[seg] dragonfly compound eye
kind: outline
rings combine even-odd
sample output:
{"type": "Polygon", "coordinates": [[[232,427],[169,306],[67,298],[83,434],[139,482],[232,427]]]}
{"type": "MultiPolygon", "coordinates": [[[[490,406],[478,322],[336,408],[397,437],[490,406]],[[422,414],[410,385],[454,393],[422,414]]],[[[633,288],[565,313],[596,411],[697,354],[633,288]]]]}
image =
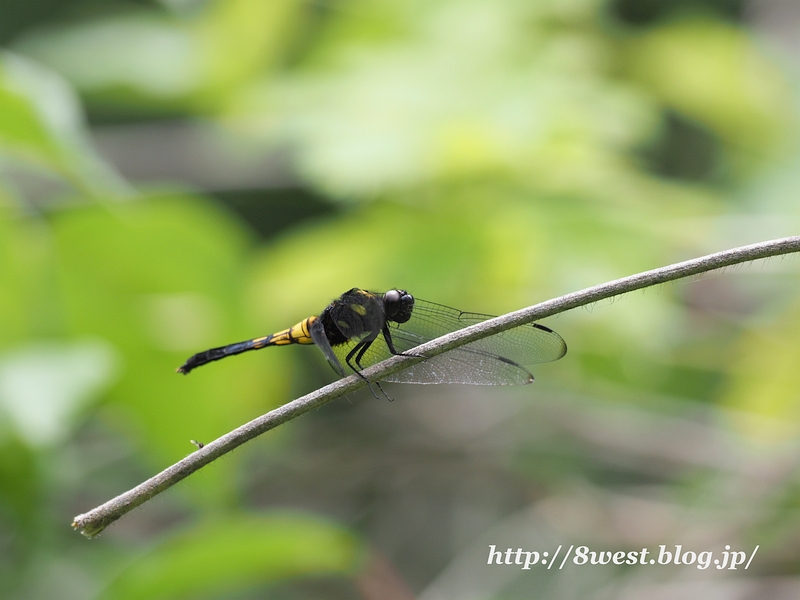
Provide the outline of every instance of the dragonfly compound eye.
{"type": "Polygon", "coordinates": [[[393,289],[388,291],[384,295],[384,302],[388,305],[392,305],[400,301],[401,297],[401,291],[397,289],[393,289]]]}
{"type": "Polygon", "coordinates": [[[387,319],[399,323],[407,322],[410,318],[413,307],[413,297],[404,290],[394,289],[385,293],[383,297],[384,305],[384,311],[387,319]]]}

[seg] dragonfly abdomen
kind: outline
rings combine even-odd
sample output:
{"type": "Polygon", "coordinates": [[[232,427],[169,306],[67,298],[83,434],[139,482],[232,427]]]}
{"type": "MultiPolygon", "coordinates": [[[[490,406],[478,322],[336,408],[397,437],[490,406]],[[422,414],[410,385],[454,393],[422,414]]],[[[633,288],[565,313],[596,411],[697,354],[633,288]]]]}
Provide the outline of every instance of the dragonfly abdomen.
{"type": "Polygon", "coordinates": [[[276,345],[301,344],[314,344],[310,334],[310,327],[318,317],[312,316],[284,330],[266,336],[240,342],[212,349],[193,355],[176,371],[187,375],[191,370],[208,363],[233,355],[248,351],[276,345]]]}
{"type": "Polygon", "coordinates": [[[310,334],[310,327],[318,317],[312,316],[300,322],[289,328],[262,338],[257,338],[251,342],[261,342],[261,345],[254,346],[254,349],[271,345],[283,345],[296,343],[299,344],[313,344],[314,342],[310,334]]]}

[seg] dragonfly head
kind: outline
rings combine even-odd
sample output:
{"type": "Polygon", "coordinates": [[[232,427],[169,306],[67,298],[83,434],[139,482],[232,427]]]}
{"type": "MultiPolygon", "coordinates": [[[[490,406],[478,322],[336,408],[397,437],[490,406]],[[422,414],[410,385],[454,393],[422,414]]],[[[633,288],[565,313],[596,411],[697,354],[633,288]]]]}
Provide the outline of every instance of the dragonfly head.
{"type": "Polygon", "coordinates": [[[413,311],[414,303],[414,299],[412,295],[407,293],[405,290],[393,289],[385,293],[383,298],[385,314],[387,319],[393,321],[400,323],[405,323],[410,319],[413,311]]]}

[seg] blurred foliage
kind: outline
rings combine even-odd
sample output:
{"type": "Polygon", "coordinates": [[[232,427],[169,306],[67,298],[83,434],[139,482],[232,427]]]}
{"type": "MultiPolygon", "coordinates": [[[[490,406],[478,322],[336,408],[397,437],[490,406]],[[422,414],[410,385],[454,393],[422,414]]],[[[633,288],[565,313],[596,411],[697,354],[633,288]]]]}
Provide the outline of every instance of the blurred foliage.
{"type": "Polygon", "coordinates": [[[349,287],[405,287],[420,297],[476,311],[501,312],[686,257],[798,232],[797,69],[741,3],[728,1],[464,0],[301,3],[288,0],[163,0],[159,2],[41,2],[0,4],[4,50],[0,57],[0,589],[4,598],[405,598],[470,598],[707,597],[709,593],[769,597],[770,576],[782,576],[790,598],[800,590],[796,552],[800,539],[798,276],[797,259],[775,260],[633,295],[548,321],[571,346],[565,360],[537,369],[537,385],[518,390],[392,387],[393,404],[361,395],[311,414],[212,464],[88,543],[67,529],[71,519],[191,452],[190,438],[205,442],[333,378],[320,355],[305,347],[245,355],[180,377],[173,370],[192,352],[280,329],[314,313],[349,287]],[[736,578],[674,570],[595,568],[569,574],[486,568],[487,544],[543,550],[574,543],[617,550],[681,543],[696,550],[762,545],[753,570],[736,578]],[[122,153],[177,122],[199,135],[186,146],[203,177],[182,176],[180,154],[145,144],[143,156],[122,153]],[[261,174],[261,188],[232,188],[228,171],[261,174]],[[175,175],[141,177],[141,165],[175,175]]]}
{"type": "Polygon", "coordinates": [[[348,574],[356,569],[360,557],[358,544],[353,536],[335,526],[302,516],[274,514],[268,517],[243,517],[196,525],[188,532],[173,537],[125,570],[105,591],[102,597],[116,600],[145,598],[149,599],[183,597],[240,587],[309,574],[348,574]]]}

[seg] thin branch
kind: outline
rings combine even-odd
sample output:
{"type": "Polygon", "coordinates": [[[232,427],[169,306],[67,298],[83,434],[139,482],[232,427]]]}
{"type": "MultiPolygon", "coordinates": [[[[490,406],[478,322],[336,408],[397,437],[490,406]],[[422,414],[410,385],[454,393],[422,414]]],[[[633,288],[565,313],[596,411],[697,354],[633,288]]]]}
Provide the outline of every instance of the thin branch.
{"type": "MultiPolygon", "coordinates": [[[[636,290],[718,269],[727,266],[800,251],[800,235],[736,248],[641,273],[578,291],[453,332],[419,346],[414,352],[430,357],[503,331],[572,309],[636,290]]],[[[75,518],[72,526],[88,537],[92,537],[126,513],[150,499],[214,460],[259,435],[366,385],[364,379],[351,375],[284,405],[243,425],[199,449],[145,482],[90,511],[75,518]]],[[[363,376],[375,382],[425,359],[409,356],[395,356],[363,371],[363,376]]]]}

